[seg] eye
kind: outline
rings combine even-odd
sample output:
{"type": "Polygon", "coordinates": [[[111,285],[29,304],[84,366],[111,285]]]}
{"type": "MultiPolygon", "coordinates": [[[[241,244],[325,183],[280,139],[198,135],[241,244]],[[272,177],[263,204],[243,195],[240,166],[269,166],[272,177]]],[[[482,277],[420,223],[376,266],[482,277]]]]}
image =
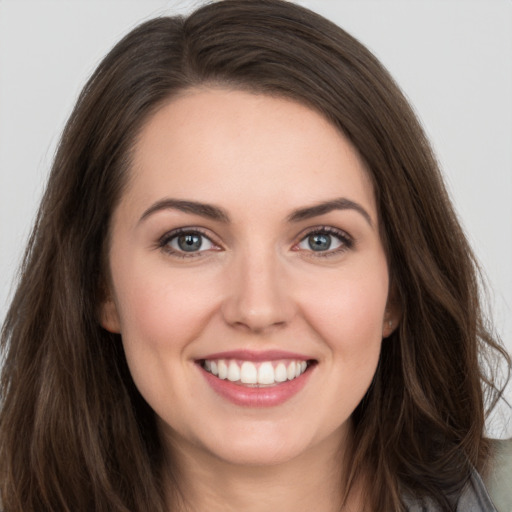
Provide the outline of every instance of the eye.
{"type": "Polygon", "coordinates": [[[159,246],[166,251],[172,254],[176,254],[184,257],[207,251],[218,248],[209,237],[197,230],[179,230],[166,234],[159,242],[159,246]]]}
{"type": "Polygon", "coordinates": [[[342,231],[331,227],[323,227],[309,232],[296,246],[298,250],[305,251],[310,251],[318,253],[333,254],[349,249],[354,245],[351,237],[342,231]]]}

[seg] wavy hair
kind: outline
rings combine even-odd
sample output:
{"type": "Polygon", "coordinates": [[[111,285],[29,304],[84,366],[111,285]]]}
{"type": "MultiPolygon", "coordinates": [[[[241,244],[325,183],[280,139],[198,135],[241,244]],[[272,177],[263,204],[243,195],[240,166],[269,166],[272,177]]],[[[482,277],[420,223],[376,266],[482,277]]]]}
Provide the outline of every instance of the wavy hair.
{"type": "Polygon", "coordinates": [[[162,449],[153,412],[136,390],[128,370],[119,335],[109,333],[99,326],[98,309],[104,295],[110,219],[124,188],[130,168],[132,149],[142,126],[160,106],[181,91],[196,86],[221,86],[294,99],[320,112],[349,139],[365,162],[374,185],[380,220],[381,235],[388,257],[392,283],[403,314],[398,330],[383,342],[380,361],[371,387],[353,414],[355,438],[344,485],[348,486],[363,473],[369,475],[373,484],[366,489],[367,506],[376,510],[404,510],[404,495],[431,498],[450,511],[450,496],[463,486],[473,468],[483,471],[490,447],[484,436],[485,404],[492,405],[501,396],[483,362],[494,353],[510,360],[488,328],[479,303],[479,270],[450,202],[430,146],[410,106],[386,70],[366,48],[339,27],[305,8],[280,0],[225,0],[200,8],[187,17],[161,17],[142,24],[121,40],[105,57],[84,88],[64,130],[21,269],[19,283],[2,330],[2,348],[5,359],[1,381],[0,446],[0,493],[3,512],[131,512],[164,511],[162,449]]]}

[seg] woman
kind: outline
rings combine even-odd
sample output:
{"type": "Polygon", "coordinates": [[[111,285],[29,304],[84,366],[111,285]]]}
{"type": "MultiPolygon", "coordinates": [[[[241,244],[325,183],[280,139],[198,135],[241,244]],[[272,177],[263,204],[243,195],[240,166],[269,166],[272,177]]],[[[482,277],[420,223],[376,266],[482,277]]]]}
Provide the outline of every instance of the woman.
{"type": "Polygon", "coordinates": [[[481,479],[494,464],[490,442],[483,437],[486,404],[492,406],[501,395],[480,362],[503,352],[486,327],[478,302],[476,266],[447,196],[430,148],[412,111],[389,75],[369,52],[346,33],[319,16],[288,2],[228,0],[201,8],[187,18],[162,18],[146,22],[123,39],[104,59],[82,93],[64,133],[25,258],[21,280],[2,331],[6,359],[2,383],[4,402],[0,420],[3,510],[10,511],[285,510],[495,510],[481,479]]]}

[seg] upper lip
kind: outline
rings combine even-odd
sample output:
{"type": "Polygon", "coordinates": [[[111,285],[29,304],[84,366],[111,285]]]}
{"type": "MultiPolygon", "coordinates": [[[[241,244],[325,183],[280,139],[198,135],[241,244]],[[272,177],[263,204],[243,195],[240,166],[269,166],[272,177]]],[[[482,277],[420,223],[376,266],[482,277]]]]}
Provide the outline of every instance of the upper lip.
{"type": "Polygon", "coordinates": [[[266,361],[270,361],[284,359],[302,360],[306,361],[314,359],[305,355],[287,351],[277,350],[258,351],[248,350],[233,350],[229,351],[226,351],[209,354],[198,359],[200,360],[235,359],[257,362],[266,361]]]}

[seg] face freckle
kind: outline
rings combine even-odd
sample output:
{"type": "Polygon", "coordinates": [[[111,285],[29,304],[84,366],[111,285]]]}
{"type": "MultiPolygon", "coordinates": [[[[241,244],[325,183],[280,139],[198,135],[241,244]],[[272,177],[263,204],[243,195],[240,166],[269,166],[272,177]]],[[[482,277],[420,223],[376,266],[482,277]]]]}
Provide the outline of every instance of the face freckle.
{"type": "Polygon", "coordinates": [[[379,235],[378,218],[372,186],[363,162],[344,136],[320,114],[291,100],[224,89],[189,90],[169,102],[148,120],[138,139],[128,188],[113,215],[109,261],[112,277],[111,299],[103,305],[102,322],[106,329],[120,331],[133,381],[156,414],[162,432],[169,441],[234,464],[276,463],[299,457],[328,445],[337,447],[349,429],[349,418],[372,381],[389,320],[397,316],[387,308],[389,284],[387,261],[379,235]]]}

